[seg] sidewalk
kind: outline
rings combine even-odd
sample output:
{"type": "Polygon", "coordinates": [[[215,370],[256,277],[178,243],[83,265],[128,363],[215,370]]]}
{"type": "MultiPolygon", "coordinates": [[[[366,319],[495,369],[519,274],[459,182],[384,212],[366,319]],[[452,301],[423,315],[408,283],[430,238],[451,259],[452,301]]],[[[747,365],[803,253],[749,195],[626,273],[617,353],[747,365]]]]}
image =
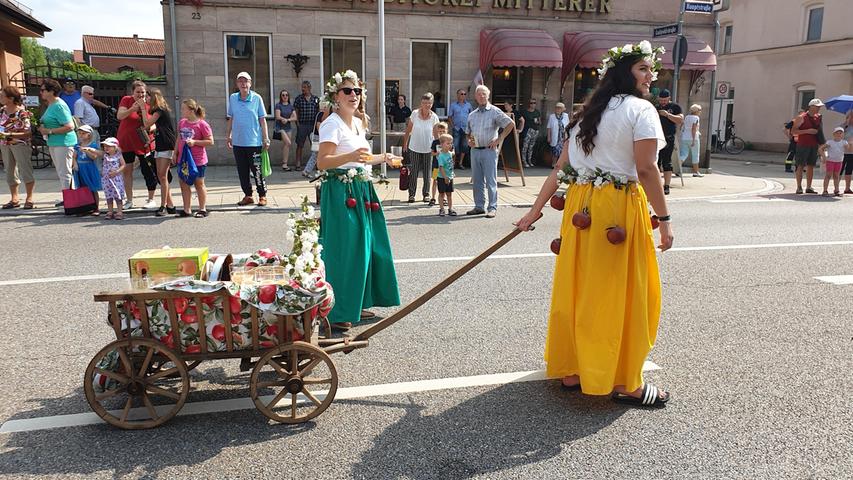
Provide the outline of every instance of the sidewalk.
{"type": "Polygon", "coordinates": [[[711,156],[711,163],[712,169],[714,160],[726,160],[757,163],[772,164],[778,164],[782,165],[785,161],[786,153],[778,152],[771,152],[752,150],[745,150],[740,154],[736,155],[725,153],[713,153],[711,156]]]}
{"type": "MultiPolygon", "coordinates": [[[[297,172],[283,172],[277,169],[267,179],[269,207],[237,207],[236,203],[243,197],[239,184],[236,168],[232,166],[208,166],[206,180],[208,191],[208,209],[212,211],[239,210],[276,210],[297,208],[301,203],[302,196],[307,196],[313,202],[315,198],[315,184],[309,182],[297,172]]],[[[722,195],[728,195],[759,191],[767,186],[766,182],[759,178],[714,174],[707,175],[703,178],[694,178],[688,173],[684,180],[684,187],[678,178],[673,178],[670,199],[684,199],[722,195]]],[[[505,178],[503,170],[498,171],[499,205],[531,205],[550,172],[547,168],[538,167],[525,170],[526,186],[522,186],[521,177],[516,173],[510,173],[509,183],[505,178]]],[[[34,197],[36,208],[32,210],[14,209],[0,210],[0,215],[30,215],[63,214],[63,209],[54,207],[54,202],[61,198],[61,191],[54,167],[35,170],[36,183],[34,197]]],[[[391,185],[377,185],[376,190],[385,208],[407,206],[408,193],[398,190],[398,171],[389,169],[391,185]]],[[[455,182],[454,206],[464,207],[473,205],[472,186],[469,182],[470,169],[458,170],[455,182]]],[[[139,208],[146,200],[144,181],[137,168],[134,177],[134,208],[129,210],[130,214],[144,213],[153,215],[153,211],[139,208]]],[[[177,206],[181,205],[179,182],[176,175],[172,183],[172,194],[177,206]]],[[[0,195],[0,203],[5,203],[10,199],[7,187],[0,195]]],[[[423,206],[419,189],[418,200],[413,206],[423,206]]],[[[24,201],[22,184],[19,188],[22,205],[24,201]]],[[[155,194],[155,200],[159,205],[159,189],[155,194]]],[[[102,197],[101,208],[105,208],[102,197]]]]}

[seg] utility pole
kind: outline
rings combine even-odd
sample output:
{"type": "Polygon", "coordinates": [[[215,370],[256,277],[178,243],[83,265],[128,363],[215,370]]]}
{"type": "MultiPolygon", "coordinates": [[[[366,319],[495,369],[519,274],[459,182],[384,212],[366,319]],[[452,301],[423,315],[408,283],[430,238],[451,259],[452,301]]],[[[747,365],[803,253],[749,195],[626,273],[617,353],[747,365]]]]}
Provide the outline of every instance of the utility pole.
{"type": "MultiPolygon", "coordinates": [[[[377,120],[380,126],[380,153],[385,155],[387,146],[386,131],[386,126],[387,118],[385,110],[385,36],[384,13],[384,0],[378,2],[378,23],[379,45],[378,53],[379,59],[379,87],[376,94],[380,100],[378,103],[380,111],[377,112],[377,120]]],[[[381,166],[382,175],[387,175],[387,164],[383,162],[381,166]]]]}
{"type": "Polygon", "coordinates": [[[674,58],[675,62],[674,69],[672,95],[672,101],[678,104],[678,90],[680,75],[680,70],[681,66],[679,60],[681,56],[681,39],[683,36],[683,20],[685,9],[685,0],[681,0],[679,9],[678,22],[678,32],[674,50],[674,58]]]}
{"type": "MultiPolygon", "coordinates": [[[[707,131],[704,144],[706,148],[703,157],[702,167],[710,171],[711,148],[712,132],[712,127],[711,123],[714,115],[714,111],[716,88],[716,67],[711,72],[711,85],[709,99],[709,103],[707,127],[707,131]]],[[[714,51],[715,55],[719,55],[719,48],[720,24],[718,16],[718,11],[714,11],[714,18],[715,29],[714,34],[714,51]]]]}

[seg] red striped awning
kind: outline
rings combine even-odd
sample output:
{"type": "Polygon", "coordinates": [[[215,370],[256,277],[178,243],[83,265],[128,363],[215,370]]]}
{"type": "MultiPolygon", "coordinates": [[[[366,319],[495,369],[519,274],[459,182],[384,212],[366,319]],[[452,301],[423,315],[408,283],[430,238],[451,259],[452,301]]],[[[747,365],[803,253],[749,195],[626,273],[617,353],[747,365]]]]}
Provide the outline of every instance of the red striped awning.
{"type": "Polygon", "coordinates": [[[558,68],[563,64],[562,53],[558,44],[547,32],[540,30],[506,29],[483,29],[480,34],[480,70],[485,73],[490,65],[500,67],[545,67],[558,68]]]}
{"type": "MultiPolygon", "coordinates": [[[[652,40],[649,35],[612,32],[573,32],[564,34],[562,56],[561,85],[569,75],[571,75],[577,65],[583,68],[596,68],[600,66],[602,59],[610,48],[623,45],[628,43],[635,44],[643,40],[649,40],[655,46],[663,45],[667,50],[662,59],[662,69],[673,69],[672,53],[675,37],[668,38],[663,40],[652,40]]],[[[687,36],[688,44],[688,52],[685,63],[681,68],[687,70],[715,70],[717,62],[712,47],[702,40],[687,36]]]]}

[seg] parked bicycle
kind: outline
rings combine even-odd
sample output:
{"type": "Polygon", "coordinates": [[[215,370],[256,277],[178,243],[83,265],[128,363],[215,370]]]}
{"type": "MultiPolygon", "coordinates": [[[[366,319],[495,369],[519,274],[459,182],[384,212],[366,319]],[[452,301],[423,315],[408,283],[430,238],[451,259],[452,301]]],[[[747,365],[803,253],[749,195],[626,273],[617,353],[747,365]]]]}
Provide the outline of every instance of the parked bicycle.
{"type": "Polygon", "coordinates": [[[720,135],[721,131],[718,129],[712,143],[712,151],[715,153],[719,153],[724,151],[730,154],[739,154],[746,148],[746,142],[735,134],[735,122],[733,121],[727,123],[726,129],[724,137],[720,135]]]}

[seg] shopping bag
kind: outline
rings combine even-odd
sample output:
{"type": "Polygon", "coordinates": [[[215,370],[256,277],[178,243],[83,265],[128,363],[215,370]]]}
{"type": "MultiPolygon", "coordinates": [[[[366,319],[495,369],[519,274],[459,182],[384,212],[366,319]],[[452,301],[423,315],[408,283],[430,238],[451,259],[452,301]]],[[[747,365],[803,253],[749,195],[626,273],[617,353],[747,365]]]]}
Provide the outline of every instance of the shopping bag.
{"type": "MultiPolygon", "coordinates": [[[[66,215],[76,215],[91,212],[97,209],[97,205],[95,202],[94,197],[91,191],[88,187],[84,186],[76,189],[72,188],[62,190],[62,194],[64,211],[66,215]]],[[[75,177],[75,186],[79,184],[75,177]]]]}
{"type": "Polygon", "coordinates": [[[402,191],[409,191],[409,180],[410,172],[408,167],[404,166],[400,168],[399,181],[399,189],[402,191]]]}
{"type": "Polygon", "coordinates": [[[188,185],[193,185],[198,174],[198,170],[193,158],[189,145],[185,143],[184,144],[178,166],[178,175],[181,180],[188,185]]]}
{"type": "Polygon", "coordinates": [[[272,173],[269,156],[268,150],[262,150],[261,155],[261,173],[263,177],[269,177],[272,173]]]}

